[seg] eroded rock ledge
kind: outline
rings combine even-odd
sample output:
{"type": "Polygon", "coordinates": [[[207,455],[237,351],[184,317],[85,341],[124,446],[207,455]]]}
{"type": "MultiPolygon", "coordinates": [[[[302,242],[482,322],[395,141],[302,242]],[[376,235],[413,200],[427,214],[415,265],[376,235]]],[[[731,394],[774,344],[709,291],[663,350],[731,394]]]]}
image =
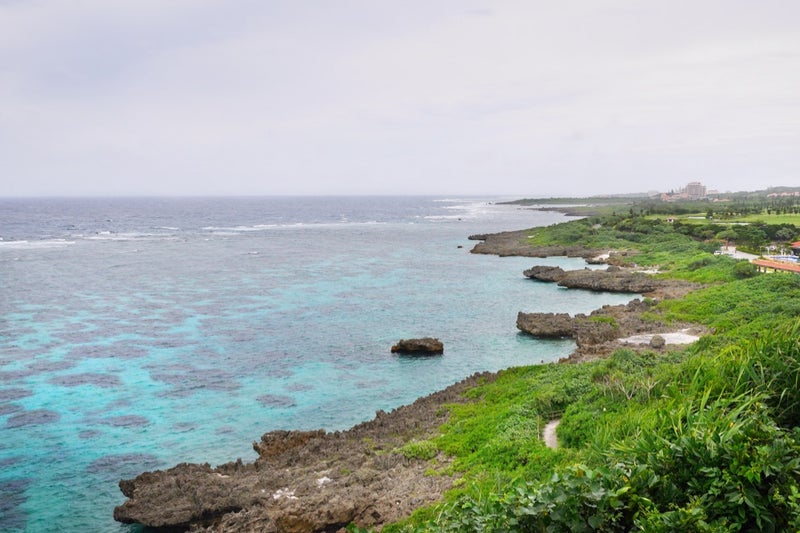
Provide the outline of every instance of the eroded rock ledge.
{"type": "Polygon", "coordinates": [[[554,282],[563,287],[600,291],[628,293],[648,293],[658,289],[660,282],[646,273],[624,270],[613,265],[606,270],[593,270],[587,269],[581,270],[565,271],[558,267],[545,267],[539,266],[526,270],[523,274],[527,277],[541,281],[554,282]]]}
{"type": "Polygon", "coordinates": [[[561,362],[575,362],[591,360],[606,356],[618,349],[623,348],[638,350],[662,350],[671,347],[664,338],[671,338],[671,334],[677,332],[685,333],[690,331],[693,336],[700,336],[709,332],[704,328],[694,324],[661,321],[651,311],[656,301],[635,299],[627,304],[613,306],[607,305],[587,315],[579,314],[572,317],[565,313],[518,313],[517,328],[521,331],[539,338],[574,338],[577,345],[576,351],[561,362]],[[663,342],[654,342],[635,344],[625,343],[624,339],[634,336],[657,333],[663,342]],[[643,313],[648,313],[647,319],[643,319],[643,313]]]}
{"type": "Polygon", "coordinates": [[[519,330],[540,338],[566,337],[575,339],[578,348],[564,361],[576,362],[594,359],[605,356],[620,348],[639,349],[665,349],[667,344],[661,335],[661,342],[633,345],[620,341],[625,338],[643,334],[666,334],[668,339],[672,333],[689,331],[700,336],[708,332],[694,324],[670,323],[659,319],[658,315],[652,311],[658,300],[681,297],[701,287],[700,284],[680,280],[656,278],[646,273],[613,265],[604,270],[587,269],[566,271],[559,267],[537,265],[522,272],[526,277],[543,282],[553,282],[567,288],[624,293],[641,294],[647,297],[644,301],[637,298],[625,305],[604,306],[588,315],[580,314],[573,317],[565,313],[529,313],[519,312],[516,325],[519,330]],[[643,313],[647,313],[647,319],[643,319],[643,313]]]}
{"type": "Polygon", "coordinates": [[[472,248],[471,253],[506,256],[541,257],[559,256],[578,257],[588,259],[600,255],[605,251],[596,249],[589,249],[582,246],[556,246],[534,247],[527,243],[527,238],[531,230],[522,230],[488,234],[471,235],[468,239],[481,241],[472,248]]]}
{"type": "Polygon", "coordinates": [[[699,288],[701,284],[681,280],[656,278],[649,274],[631,269],[617,266],[610,266],[604,270],[594,270],[588,269],[566,271],[559,267],[545,266],[535,266],[524,271],[523,275],[534,280],[546,282],[555,282],[560,286],[577,289],[623,293],[642,294],[652,298],[674,298],[681,297],[691,291],[699,288]]]}
{"type": "MultiPolygon", "coordinates": [[[[259,457],[252,463],[234,462],[215,467],[183,463],[167,470],[144,473],[133,479],[120,481],[120,488],[128,500],[114,509],[114,519],[124,523],[136,523],[172,531],[238,531],[281,533],[334,532],[352,522],[362,526],[378,526],[408,516],[415,508],[437,501],[455,480],[447,475],[424,475],[431,462],[406,457],[397,450],[410,441],[432,438],[448,417],[444,404],[468,402],[461,393],[481,383],[495,379],[495,374],[483,373],[474,375],[454,385],[387,413],[379,410],[374,419],[342,432],[308,431],[275,431],[267,433],[253,446],[259,457]]],[[[445,469],[449,459],[437,456],[438,468],[445,469]]]]}

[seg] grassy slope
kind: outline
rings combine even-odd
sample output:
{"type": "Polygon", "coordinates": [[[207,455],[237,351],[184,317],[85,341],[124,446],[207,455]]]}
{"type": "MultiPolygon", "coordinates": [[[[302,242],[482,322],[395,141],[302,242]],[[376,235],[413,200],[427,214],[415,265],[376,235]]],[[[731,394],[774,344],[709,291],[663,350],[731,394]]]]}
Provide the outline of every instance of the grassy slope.
{"type": "Polygon", "coordinates": [[[653,220],[613,218],[578,221],[532,230],[531,244],[578,243],[593,247],[632,250],[630,260],[643,265],[659,265],[664,274],[713,284],[681,301],[661,302],[656,311],[671,319],[701,322],[717,331],[688,350],[664,354],[619,351],[606,360],[576,365],[545,365],[508,369],[496,381],[471,390],[475,404],[451,406],[451,419],[437,439],[415,445],[427,452],[418,459],[434,461],[432,451],[441,451],[455,458],[453,467],[463,478],[441,506],[419,510],[408,522],[387,527],[384,531],[480,530],[561,531],[602,529],[608,531],[647,530],[732,531],[781,529],[800,526],[800,447],[795,429],[798,421],[798,318],[800,311],[800,276],[778,274],[749,277],[729,258],[709,255],[710,247],[653,220]],[[546,449],[539,438],[545,422],[561,416],[559,451],[546,449]]]}

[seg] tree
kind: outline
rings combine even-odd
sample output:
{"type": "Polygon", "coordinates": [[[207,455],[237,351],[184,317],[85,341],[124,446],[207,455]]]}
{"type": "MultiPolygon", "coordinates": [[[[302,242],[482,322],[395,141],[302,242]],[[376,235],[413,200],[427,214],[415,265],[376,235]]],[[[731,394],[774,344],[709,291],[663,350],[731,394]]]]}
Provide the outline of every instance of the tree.
{"type": "Polygon", "coordinates": [[[744,225],[746,226],[741,226],[737,229],[737,233],[741,241],[751,247],[756,248],[767,242],[767,237],[765,232],[761,229],[751,225],[744,225]]]}
{"type": "Polygon", "coordinates": [[[726,230],[719,232],[716,236],[717,239],[727,242],[731,241],[735,241],[739,239],[739,235],[735,230],[731,229],[726,229],[726,230]]]}
{"type": "Polygon", "coordinates": [[[789,228],[782,228],[776,233],[776,237],[778,240],[785,241],[790,242],[788,241],[793,241],[796,235],[795,231],[789,228]]]}

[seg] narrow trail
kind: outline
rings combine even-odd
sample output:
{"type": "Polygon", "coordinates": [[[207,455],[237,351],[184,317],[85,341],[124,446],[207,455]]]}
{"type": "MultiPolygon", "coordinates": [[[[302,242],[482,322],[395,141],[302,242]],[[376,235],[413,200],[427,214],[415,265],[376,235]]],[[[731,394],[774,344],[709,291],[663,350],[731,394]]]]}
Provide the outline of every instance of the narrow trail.
{"type": "Polygon", "coordinates": [[[545,427],[543,433],[543,439],[547,447],[554,449],[558,449],[558,443],[556,433],[556,429],[560,423],[560,419],[556,419],[549,422],[545,427]]]}

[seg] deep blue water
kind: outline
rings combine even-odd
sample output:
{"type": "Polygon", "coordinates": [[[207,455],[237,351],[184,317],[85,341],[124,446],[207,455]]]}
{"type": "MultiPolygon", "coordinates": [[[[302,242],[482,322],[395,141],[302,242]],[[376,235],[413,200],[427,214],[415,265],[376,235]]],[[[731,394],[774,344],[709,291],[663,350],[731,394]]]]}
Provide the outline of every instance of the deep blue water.
{"type": "Polygon", "coordinates": [[[551,224],[565,219],[561,214],[497,205],[479,198],[289,197],[218,199],[0,199],[0,531],[127,531],[112,520],[112,508],[125,500],[117,488],[118,479],[183,461],[219,463],[255,457],[250,444],[272,429],[343,429],[444,387],[474,372],[556,360],[574,349],[571,341],[539,341],[517,333],[515,320],[518,310],[587,312],[606,303],[626,302],[629,296],[570,291],[524,279],[520,272],[536,263],[582,268],[580,260],[561,258],[539,260],[473,255],[467,235],[551,224]],[[415,359],[392,356],[388,350],[397,339],[425,335],[437,336],[446,344],[444,357],[415,359]]]}

